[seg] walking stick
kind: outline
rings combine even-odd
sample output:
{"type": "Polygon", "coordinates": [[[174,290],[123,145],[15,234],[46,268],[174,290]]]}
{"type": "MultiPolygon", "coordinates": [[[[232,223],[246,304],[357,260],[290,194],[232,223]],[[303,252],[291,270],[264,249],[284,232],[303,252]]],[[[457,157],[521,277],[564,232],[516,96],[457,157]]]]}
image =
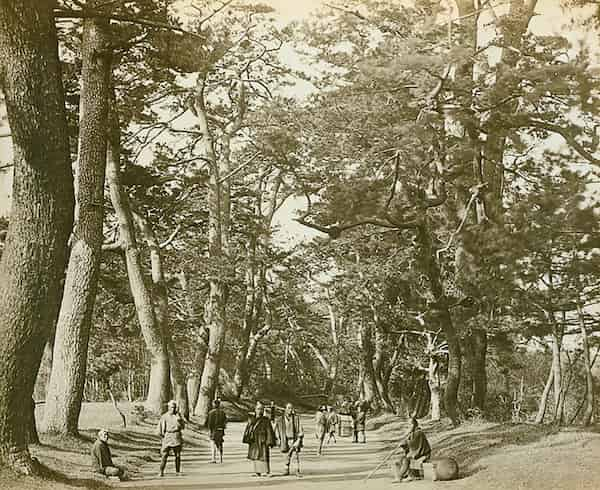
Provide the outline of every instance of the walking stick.
{"type": "Polygon", "coordinates": [[[367,476],[362,482],[365,483],[385,464],[396,452],[405,442],[406,438],[409,436],[412,431],[412,429],[401,438],[399,443],[367,476]]]}

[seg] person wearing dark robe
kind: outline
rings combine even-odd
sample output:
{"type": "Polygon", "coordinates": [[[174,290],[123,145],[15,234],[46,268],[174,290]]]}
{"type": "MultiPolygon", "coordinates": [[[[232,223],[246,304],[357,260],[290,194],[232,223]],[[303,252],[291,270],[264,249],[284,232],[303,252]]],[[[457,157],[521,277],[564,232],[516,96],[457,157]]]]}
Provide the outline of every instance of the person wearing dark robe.
{"type": "Polygon", "coordinates": [[[296,475],[300,477],[300,453],[303,446],[303,441],[304,435],[303,430],[299,416],[295,413],[292,403],[288,403],[282,416],[277,419],[276,424],[276,432],[275,430],[277,444],[280,448],[282,453],[286,453],[286,469],[284,473],[286,476],[290,474],[290,466],[292,458],[295,454],[297,465],[296,475]]]}
{"type": "Polygon", "coordinates": [[[412,418],[412,426],[406,440],[402,446],[404,453],[398,460],[392,463],[392,470],[394,478],[393,482],[410,481],[414,479],[410,472],[410,462],[416,460],[424,462],[429,460],[431,453],[431,447],[424,433],[419,426],[416,418],[412,418]]]}
{"type": "Polygon", "coordinates": [[[122,478],[124,475],[124,470],[113,463],[110,448],[108,444],[109,432],[105,429],[100,429],[98,433],[97,438],[92,447],[91,451],[92,467],[94,472],[110,477],[117,477],[122,478]]]}
{"type": "Polygon", "coordinates": [[[264,416],[264,406],[261,402],[257,402],[253,416],[251,416],[245,429],[243,437],[243,442],[249,445],[247,458],[253,462],[253,468],[255,476],[269,475],[270,471],[270,450],[275,444],[275,435],[271,424],[269,418],[264,416]]]}
{"type": "Polygon", "coordinates": [[[168,457],[172,451],[175,458],[175,463],[176,475],[181,475],[181,454],[183,443],[182,432],[185,426],[185,423],[181,415],[178,411],[176,401],[170,400],[167,405],[169,410],[160,418],[157,431],[161,439],[161,457],[160,470],[158,476],[163,478],[168,457]]]}
{"type": "Polygon", "coordinates": [[[217,452],[219,453],[221,464],[223,461],[223,443],[225,430],[227,422],[227,417],[224,411],[220,406],[220,400],[216,399],[213,403],[213,409],[208,413],[207,426],[209,430],[209,436],[211,441],[212,459],[211,463],[217,463],[217,452]]]}

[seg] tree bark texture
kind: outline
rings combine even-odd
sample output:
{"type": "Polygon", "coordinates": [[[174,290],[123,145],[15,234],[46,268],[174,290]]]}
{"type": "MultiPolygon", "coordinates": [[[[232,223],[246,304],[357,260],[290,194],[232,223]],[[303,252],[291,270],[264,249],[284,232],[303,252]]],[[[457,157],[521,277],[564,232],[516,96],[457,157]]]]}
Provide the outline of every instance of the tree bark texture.
{"type": "Polygon", "coordinates": [[[448,347],[448,370],[444,398],[444,404],[448,416],[455,425],[459,423],[458,410],[458,393],[461,377],[462,364],[460,339],[453,322],[441,282],[439,269],[436,259],[432,241],[425,223],[417,229],[417,238],[419,245],[419,252],[421,261],[426,273],[436,304],[439,321],[445,336],[448,347]]]}
{"type": "Polygon", "coordinates": [[[54,2],[45,0],[1,1],[0,6],[0,74],[14,149],[14,178],[10,222],[0,265],[0,413],[0,464],[7,464],[24,473],[33,473],[33,466],[27,448],[28,414],[35,381],[45,343],[56,320],[61,299],[67,258],[67,241],[72,228],[74,199],[64,99],[53,12],[54,2]]]}
{"type": "Polygon", "coordinates": [[[543,392],[541,396],[539,405],[535,420],[535,424],[539,424],[543,423],[544,418],[547,408],[547,403],[550,391],[552,388],[554,376],[554,367],[552,363],[547,380],[545,384],[543,392]]]}
{"type": "Polygon", "coordinates": [[[54,332],[52,332],[48,338],[45,344],[43,353],[34,388],[33,397],[35,401],[45,401],[47,389],[52,369],[52,361],[54,345],[54,332]]]}
{"type": "Polygon", "coordinates": [[[120,174],[120,131],[113,99],[113,109],[110,113],[111,117],[107,158],[106,176],[109,187],[111,200],[118,220],[121,244],[124,251],[129,282],[141,330],[150,359],[150,374],[148,390],[145,404],[147,409],[158,414],[163,413],[170,394],[170,368],[168,352],[162,331],[155,314],[151,293],[144,277],[138,245],[136,239],[131,208],[127,194],[122,186],[120,174]]]}
{"type": "Polygon", "coordinates": [[[181,367],[181,363],[170,331],[168,301],[168,291],[163,268],[163,262],[159,242],[153,228],[146,218],[135,212],[134,217],[137,222],[143,236],[150,251],[151,272],[153,287],[153,298],[156,320],[158,324],[168,351],[171,383],[174,398],[180,411],[184,418],[189,419],[189,407],[185,375],[181,367]]]}
{"type": "Polygon", "coordinates": [[[467,355],[470,378],[472,385],[472,407],[477,409],[484,413],[487,390],[487,374],[486,365],[487,343],[487,334],[485,330],[481,329],[473,329],[467,338],[465,354],[467,355]]]}
{"type": "Polygon", "coordinates": [[[370,325],[366,320],[361,320],[360,325],[359,337],[361,349],[362,381],[362,385],[364,392],[364,400],[368,402],[375,411],[380,407],[380,398],[376,383],[373,366],[373,361],[374,349],[372,339],[372,330],[370,325]]]}
{"type": "MultiPolygon", "coordinates": [[[[224,137],[221,156],[217,157],[214,146],[214,140],[209,124],[204,99],[204,78],[200,76],[197,89],[195,109],[198,117],[205,157],[209,161],[210,173],[207,200],[209,212],[208,241],[209,257],[216,265],[227,258],[229,241],[230,217],[230,199],[231,185],[228,178],[222,183],[221,178],[228,175],[230,170],[229,153],[230,137],[224,137]]],[[[195,412],[201,424],[205,424],[210,406],[218,384],[221,356],[226,334],[226,308],[228,292],[228,286],[219,273],[211,273],[209,297],[205,307],[205,317],[209,332],[208,346],[201,381],[201,385],[195,412]]]]}
{"type": "Polygon", "coordinates": [[[77,435],[79,418],[85,382],[89,336],[96,293],[103,236],[104,200],[104,186],[106,162],[108,101],[111,65],[109,24],[107,20],[85,19],[83,29],[81,87],[79,117],[79,147],[76,171],[76,200],[75,221],[71,241],[71,250],[64,291],[55,337],[52,370],[48,387],[44,412],[44,426],[46,431],[65,434],[77,435]]]}
{"type": "Polygon", "coordinates": [[[552,336],[552,358],[553,378],[554,414],[554,422],[559,425],[562,424],[563,415],[562,410],[563,402],[562,404],[563,394],[562,366],[561,359],[561,346],[562,340],[560,334],[555,331],[552,336]]]}

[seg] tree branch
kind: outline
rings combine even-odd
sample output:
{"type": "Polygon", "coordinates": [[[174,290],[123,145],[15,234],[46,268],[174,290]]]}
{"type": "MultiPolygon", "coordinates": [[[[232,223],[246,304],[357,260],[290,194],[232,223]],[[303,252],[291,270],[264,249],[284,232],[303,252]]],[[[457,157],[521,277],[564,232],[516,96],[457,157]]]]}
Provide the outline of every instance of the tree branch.
{"type": "Polygon", "coordinates": [[[112,13],[107,13],[90,10],[88,11],[73,10],[58,8],[54,10],[54,17],[58,19],[63,18],[79,18],[83,19],[90,18],[97,18],[125,22],[149,27],[177,32],[205,41],[205,37],[195,33],[186,30],[180,27],[163,22],[155,21],[147,19],[139,19],[134,17],[112,13]]]}

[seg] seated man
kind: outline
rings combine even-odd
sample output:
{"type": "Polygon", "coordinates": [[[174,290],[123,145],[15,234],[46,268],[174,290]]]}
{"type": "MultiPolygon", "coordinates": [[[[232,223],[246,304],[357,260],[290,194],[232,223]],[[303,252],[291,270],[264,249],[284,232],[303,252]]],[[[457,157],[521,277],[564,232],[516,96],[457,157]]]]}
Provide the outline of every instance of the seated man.
{"type": "Polygon", "coordinates": [[[392,469],[394,476],[394,482],[409,481],[413,479],[410,473],[410,465],[411,461],[418,461],[423,462],[429,460],[431,452],[431,447],[425,435],[418,425],[416,418],[412,418],[412,428],[405,442],[402,446],[405,453],[398,461],[392,463],[392,469]]]}
{"type": "Polygon", "coordinates": [[[97,439],[94,443],[91,450],[92,463],[93,471],[104,475],[108,477],[117,477],[122,478],[124,475],[124,470],[113,463],[109,446],[107,442],[109,435],[107,429],[100,429],[97,436],[97,439]]]}

